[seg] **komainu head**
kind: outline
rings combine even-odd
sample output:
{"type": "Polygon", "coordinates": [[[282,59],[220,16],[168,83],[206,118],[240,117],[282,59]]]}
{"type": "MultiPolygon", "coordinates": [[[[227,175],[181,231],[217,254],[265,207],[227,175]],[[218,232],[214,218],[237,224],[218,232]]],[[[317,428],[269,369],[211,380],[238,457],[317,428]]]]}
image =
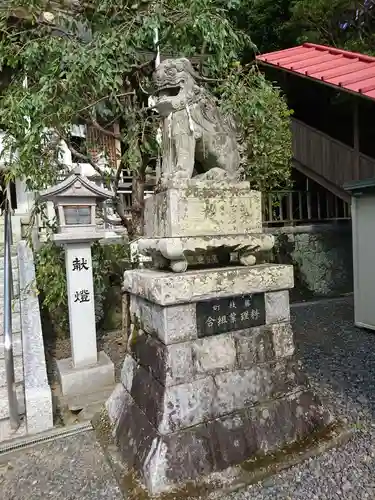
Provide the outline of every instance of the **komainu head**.
{"type": "Polygon", "coordinates": [[[172,112],[185,108],[194,98],[194,96],[200,94],[201,89],[196,83],[196,79],[200,77],[194,70],[190,61],[186,58],[181,58],[177,59],[165,59],[156,69],[153,76],[155,88],[156,103],[155,107],[162,116],[167,116],[172,112]]]}

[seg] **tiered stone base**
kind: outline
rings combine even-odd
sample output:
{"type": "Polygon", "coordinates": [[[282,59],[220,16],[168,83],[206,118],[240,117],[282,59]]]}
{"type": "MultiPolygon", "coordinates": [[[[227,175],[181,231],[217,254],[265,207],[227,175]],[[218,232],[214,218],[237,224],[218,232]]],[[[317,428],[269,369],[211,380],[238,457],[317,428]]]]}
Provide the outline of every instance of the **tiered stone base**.
{"type": "Polygon", "coordinates": [[[127,468],[138,472],[151,495],[157,495],[175,488],[184,483],[221,471],[248,459],[276,451],[326,428],[331,422],[331,417],[309,388],[308,381],[294,357],[293,335],[289,319],[289,299],[287,289],[293,285],[293,271],[291,266],[262,265],[249,268],[219,269],[187,272],[183,275],[147,270],[127,271],[125,283],[131,294],[133,328],[129,352],[124,363],[121,382],[107,403],[106,410],[111,432],[127,468]],[[219,304],[217,299],[232,296],[241,301],[241,294],[264,293],[264,324],[217,334],[203,335],[198,320],[198,305],[203,300],[215,299],[212,307],[219,304]]]}
{"type": "MultiPolygon", "coordinates": [[[[312,392],[302,388],[277,399],[262,403],[186,428],[163,434],[154,427],[135,400],[122,384],[119,384],[107,404],[107,410],[112,419],[114,437],[128,469],[138,471],[149,493],[155,495],[177,488],[185,483],[241,463],[252,457],[266,454],[285,448],[288,444],[305,439],[313,433],[324,429],[330,422],[330,417],[312,392]],[[121,417],[113,419],[118,413],[121,417]]],[[[170,419],[172,408],[165,417],[170,419]]]]}

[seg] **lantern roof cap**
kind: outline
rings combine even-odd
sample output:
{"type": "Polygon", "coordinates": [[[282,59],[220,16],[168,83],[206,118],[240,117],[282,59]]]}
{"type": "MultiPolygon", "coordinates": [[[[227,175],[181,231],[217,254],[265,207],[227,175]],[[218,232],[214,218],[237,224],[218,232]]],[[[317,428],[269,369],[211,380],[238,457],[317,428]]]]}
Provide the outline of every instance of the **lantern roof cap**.
{"type": "Polygon", "coordinates": [[[80,169],[78,167],[74,172],[61,182],[51,187],[40,192],[39,195],[40,199],[47,201],[50,200],[55,200],[61,198],[73,197],[80,198],[94,198],[97,200],[103,200],[112,198],[115,194],[110,190],[106,189],[99,186],[80,173],[80,169]]]}

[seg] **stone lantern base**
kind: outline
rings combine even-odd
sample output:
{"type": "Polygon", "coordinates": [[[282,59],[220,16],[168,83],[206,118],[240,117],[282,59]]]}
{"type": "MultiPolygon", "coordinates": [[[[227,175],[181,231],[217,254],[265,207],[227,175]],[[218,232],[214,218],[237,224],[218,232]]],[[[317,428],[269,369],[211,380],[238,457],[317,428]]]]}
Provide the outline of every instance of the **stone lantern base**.
{"type": "Polygon", "coordinates": [[[58,375],[62,396],[62,401],[70,410],[75,411],[86,408],[94,403],[103,402],[113,390],[115,384],[114,365],[105,352],[101,351],[98,354],[98,362],[90,366],[86,366],[77,368],[73,366],[73,362],[72,358],[56,360],[58,375]]]}

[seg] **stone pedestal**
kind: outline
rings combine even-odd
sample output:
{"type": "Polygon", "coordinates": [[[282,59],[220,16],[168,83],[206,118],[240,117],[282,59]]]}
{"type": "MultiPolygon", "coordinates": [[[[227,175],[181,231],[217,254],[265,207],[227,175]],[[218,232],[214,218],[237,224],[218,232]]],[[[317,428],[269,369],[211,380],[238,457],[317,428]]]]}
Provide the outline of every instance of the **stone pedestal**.
{"type": "MultiPolygon", "coordinates": [[[[207,477],[218,480],[216,473],[252,459],[285,449],[289,445],[325,430],[332,420],[310,388],[307,379],[294,355],[294,344],[289,312],[289,289],[293,287],[293,266],[264,264],[249,266],[223,266],[200,268],[179,272],[145,269],[125,271],[124,288],[130,295],[132,326],[128,353],[125,359],[120,383],[108,401],[100,422],[107,423],[129,474],[135,471],[152,497],[192,481],[204,481],[207,477]]],[[[261,241],[260,195],[250,191],[247,183],[231,187],[191,181],[184,187],[160,193],[146,202],[146,227],[149,240],[159,240],[167,246],[169,239],[186,240],[203,237],[202,226],[211,240],[219,237],[225,249],[231,248],[231,238],[243,239],[251,235],[261,241]]],[[[154,243],[144,238],[144,248],[150,249],[154,243]]]]}
{"type": "Polygon", "coordinates": [[[145,200],[145,238],[138,239],[138,248],[141,254],[154,258],[154,267],[162,269],[170,268],[173,272],[184,272],[192,264],[214,262],[224,265],[230,264],[230,255],[236,252],[235,259],[244,265],[255,265],[257,252],[272,249],[274,242],[274,236],[262,233],[261,208],[261,194],[257,191],[252,191],[248,182],[235,183],[194,180],[178,180],[167,184],[166,189],[145,200]]]}

